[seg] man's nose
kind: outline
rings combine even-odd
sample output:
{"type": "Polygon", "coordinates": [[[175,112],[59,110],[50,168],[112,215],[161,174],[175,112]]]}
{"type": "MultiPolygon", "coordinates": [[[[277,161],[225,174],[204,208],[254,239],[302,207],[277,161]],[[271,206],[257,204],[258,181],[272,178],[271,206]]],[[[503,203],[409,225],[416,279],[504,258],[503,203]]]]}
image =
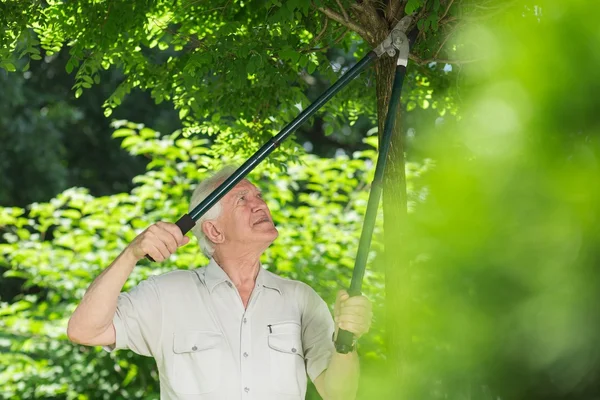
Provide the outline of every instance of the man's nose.
{"type": "Polygon", "coordinates": [[[265,202],[262,198],[258,197],[257,197],[253,199],[252,206],[252,210],[255,211],[264,210],[268,207],[267,206],[265,202]]]}

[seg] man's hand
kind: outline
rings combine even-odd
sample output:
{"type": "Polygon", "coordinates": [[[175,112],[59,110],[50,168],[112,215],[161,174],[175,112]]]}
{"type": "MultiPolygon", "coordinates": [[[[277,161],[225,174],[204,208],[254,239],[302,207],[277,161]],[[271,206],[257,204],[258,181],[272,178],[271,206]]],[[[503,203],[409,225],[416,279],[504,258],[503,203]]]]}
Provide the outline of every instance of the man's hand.
{"type": "Polygon", "coordinates": [[[342,329],[351,332],[357,339],[369,331],[372,319],[372,307],[370,301],[364,296],[358,296],[350,297],[346,290],[342,290],[338,292],[334,309],[334,320],[336,324],[336,338],[338,329],[342,329]]]}
{"type": "Polygon", "coordinates": [[[148,255],[158,262],[164,261],[180,247],[188,243],[190,239],[182,234],[181,230],[176,224],[165,222],[157,222],[149,227],[141,233],[129,244],[128,249],[133,255],[137,262],[148,255]]]}

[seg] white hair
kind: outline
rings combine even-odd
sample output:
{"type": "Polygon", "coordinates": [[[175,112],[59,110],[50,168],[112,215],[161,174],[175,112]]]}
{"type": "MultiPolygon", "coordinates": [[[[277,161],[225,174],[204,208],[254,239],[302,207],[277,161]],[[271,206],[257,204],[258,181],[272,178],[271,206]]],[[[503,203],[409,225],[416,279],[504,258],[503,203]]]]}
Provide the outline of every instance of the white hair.
{"type": "MultiPolygon", "coordinates": [[[[189,211],[191,211],[214,191],[221,183],[227,179],[236,171],[237,167],[233,165],[227,165],[222,168],[198,184],[191,197],[189,211]]],[[[202,252],[209,258],[214,254],[214,243],[207,238],[202,229],[202,222],[209,221],[217,219],[223,210],[220,199],[216,204],[207,211],[196,223],[192,230],[193,234],[197,237],[202,252]]]]}

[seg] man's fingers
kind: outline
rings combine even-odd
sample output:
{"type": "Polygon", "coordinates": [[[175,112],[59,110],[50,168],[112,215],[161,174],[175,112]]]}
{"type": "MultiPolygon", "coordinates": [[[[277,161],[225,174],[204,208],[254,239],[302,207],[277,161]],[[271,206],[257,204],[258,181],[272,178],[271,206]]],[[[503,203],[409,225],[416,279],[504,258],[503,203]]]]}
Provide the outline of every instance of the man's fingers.
{"type": "Polygon", "coordinates": [[[155,241],[154,245],[158,252],[162,255],[164,261],[165,260],[173,253],[168,249],[168,248],[164,242],[160,241],[155,241]]]}
{"type": "Polygon", "coordinates": [[[348,298],[349,296],[348,292],[345,290],[339,290],[337,294],[337,298],[340,299],[348,298]]]}
{"type": "Polygon", "coordinates": [[[340,325],[346,323],[365,324],[369,324],[371,319],[367,316],[363,315],[355,315],[349,314],[351,315],[343,315],[339,317],[338,318],[338,324],[340,325]]]}
{"type": "Polygon", "coordinates": [[[342,329],[352,333],[357,336],[361,336],[369,330],[369,328],[367,325],[363,324],[352,323],[346,322],[347,323],[340,324],[340,329],[342,329]]]}
{"type": "Polygon", "coordinates": [[[153,247],[153,248],[145,253],[149,256],[150,256],[153,261],[157,262],[161,262],[163,261],[163,257],[160,251],[157,249],[153,247]]]}
{"type": "Polygon", "coordinates": [[[157,262],[161,262],[165,260],[165,256],[161,250],[154,244],[151,244],[146,251],[146,254],[150,256],[153,260],[157,262]]]}
{"type": "Polygon", "coordinates": [[[171,253],[173,253],[177,250],[178,242],[176,237],[167,226],[167,224],[159,222],[149,229],[150,232],[156,236],[156,238],[165,244],[171,253]]]}
{"type": "Polygon", "coordinates": [[[361,304],[357,304],[359,305],[342,305],[339,309],[339,314],[354,313],[368,314],[372,312],[372,308],[367,305],[361,304]]]}
{"type": "Polygon", "coordinates": [[[371,303],[366,297],[362,296],[354,296],[348,298],[342,302],[342,306],[356,306],[363,305],[361,306],[371,307],[371,303]]]}
{"type": "Polygon", "coordinates": [[[176,224],[163,222],[158,222],[157,225],[159,225],[161,229],[163,229],[173,236],[176,242],[177,246],[178,247],[184,244],[184,236],[181,230],[176,224]]]}
{"type": "Polygon", "coordinates": [[[368,332],[370,328],[373,316],[371,303],[365,296],[355,296],[351,297],[346,293],[341,290],[338,294],[338,303],[336,308],[335,306],[335,315],[334,319],[337,326],[342,329],[352,333],[357,337],[359,337],[368,332]]]}

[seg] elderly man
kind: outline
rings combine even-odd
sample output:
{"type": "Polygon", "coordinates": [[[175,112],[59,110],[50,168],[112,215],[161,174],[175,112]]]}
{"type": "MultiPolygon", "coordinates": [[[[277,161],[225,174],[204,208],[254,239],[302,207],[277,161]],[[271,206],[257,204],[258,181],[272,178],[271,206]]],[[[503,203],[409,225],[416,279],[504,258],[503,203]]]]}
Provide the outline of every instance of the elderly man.
{"type": "MultiPolygon", "coordinates": [[[[324,399],[350,399],[356,396],[359,368],[357,353],[342,354],[336,353],[332,338],[339,328],[347,330],[359,337],[369,330],[372,306],[363,296],[351,297],[341,290],[334,306],[335,324],[326,304],[313,289],[301,282],[282,278],[261,267],[260,256],[278,236],[270,212],[257,187],[243,179],[195,224],[193,231],[198,238],[202,250],[211,260],[204,268],[172,271],[143,281],[129,292],[121,294],[121,289],[138,261],[148,254],[157,262],[164,260],[189,241],[174,224],[159,221],[137,236],[109,266],[92,283],[69,321],[68,336],[74,343],[103,346],[108,351],[127,349],[155,359],[159,370],[161,399],[304,399],[308,375],[324,399]]],[[[190,209],[204,199],[235,170],[225,168],[200,184],[193,194],[190,209]]]]}

